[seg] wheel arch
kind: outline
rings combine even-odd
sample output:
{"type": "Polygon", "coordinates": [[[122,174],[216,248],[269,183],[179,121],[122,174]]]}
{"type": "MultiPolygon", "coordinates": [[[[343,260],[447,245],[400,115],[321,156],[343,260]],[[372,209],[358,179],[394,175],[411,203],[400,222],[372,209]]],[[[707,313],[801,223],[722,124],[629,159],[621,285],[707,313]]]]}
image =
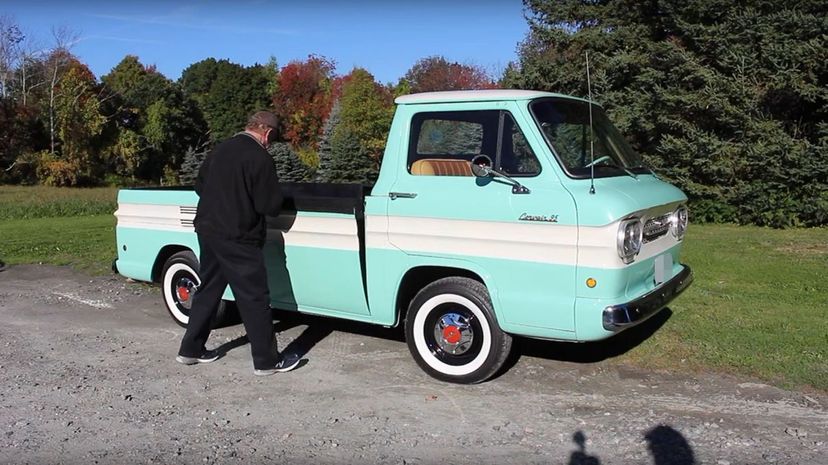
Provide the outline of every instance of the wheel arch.
{"type": "Polygon", "coordinates": [[[192,252],[196,257],[196,262],[198,262],[198,257],[190,247],[179,244],[165,245],[159,252],[152,266],[151,275],[152,282],[158,283],[161,279],[161,275],[165,264],[174,254],[185,251],[192,252]]]}
{"type": "Polygon", "coordinates": [[[429,284],[443,278],[452,277],[465,277],[479,282],[485,286],[489,293],[495,313],[495,318],[500,322],[500,316],[498,310],[499,306],[496,301],[496,297],[492,291],[493,287],[490,277],[482,270],[470,264],[462,264],[431,263],[417,265],[408,269],[402,276],[398,285],[395,302],[396,318],[396,325],[400,325],[405,319],[409,304],[420,290],[429,284]]]}

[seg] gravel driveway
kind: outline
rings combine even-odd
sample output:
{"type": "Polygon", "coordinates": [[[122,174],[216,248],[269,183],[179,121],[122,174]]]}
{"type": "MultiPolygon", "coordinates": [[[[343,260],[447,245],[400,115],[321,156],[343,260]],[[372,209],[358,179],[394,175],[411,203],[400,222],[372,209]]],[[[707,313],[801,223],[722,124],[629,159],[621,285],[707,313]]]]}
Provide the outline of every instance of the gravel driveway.
{"type": "Polygon", "coordinates": [[[588,346],[522,341],[514,367],[497,379],[474,387],[445,384],[429,378],[415,365],[398,331],[321,318],[278,316],[279,347],[306,352],[307,364],[294,372],[261,378],[253,376],[249,350],[240,324],[217,330],[210,341],[229,350],[224,358],[212,364],[188,367],[173,362],[183,331],[166,315],[157,288],[127,282],[116,276],[92,278],[63,267],[17,266],[0,273],[0,347],[4,353],[0,361],[0,463],[117,463],[194,463],[583,464],[828,464],[828,395],[787,392],[751,380],[713,375],[689,376],[632,369],[605,358],[625,348],[620,343],[588,346]]]}

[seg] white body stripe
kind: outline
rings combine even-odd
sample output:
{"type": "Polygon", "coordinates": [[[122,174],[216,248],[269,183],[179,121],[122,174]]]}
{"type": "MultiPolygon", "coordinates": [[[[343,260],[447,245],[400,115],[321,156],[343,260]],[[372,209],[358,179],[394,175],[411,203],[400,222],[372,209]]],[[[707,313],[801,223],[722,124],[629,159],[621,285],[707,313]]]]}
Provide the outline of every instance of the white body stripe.
{"type": "Polygon", "coordinates": [[[389,217],[382,215],[366,215],[365,227],[366,241],[365,239],[366,248],[383,249],[397,249],[389,242],[388,233],[389,217]]]}
{"type": "MultiPolygon", "coordinates": [[[[617,254],[617,234],[619,222],[599,227],[582,227],[552,224],[459,220],[438,218],[368,215],[365,223],[366,247],[376,249],[396,249],[410,253],[491,258],[597,268],[621,268],[626,267],[617,254]]],[[[350,217],[299,215],[280,215],[269,220],[268,237],[272,239],[281,230],[286,246],[310,247],[354,251],[360,250],[356,220],[350,217]]],[[[115,214],[121,227],[176,231],[193,231],[194,207],[183,208],[173,205],[121,204],[115,214]]],[[[656,256],[676,244],[675,240],[669,233],[644,245],[636,260],[643,260],[656,256]]]]}
{"type": "MultiPolygon", "coordinates": [[[[554,224],[459,220],[431,218],[388,216],[390,242],[399,249],[409,252],[445,255],[460,255],[545,263],[560,265],[610,269],[624,268],[629,265],[624,264],[617,253],[617,233],[620,221],[598,227],[579,227],[554,224]]],[[[676,241],[669,233],[644,245],[635,260],[642,260],[656,256],[674,245],[676,241]]],[[[379,239],[369,243],[374,247],[382,248],[379,239]]]]}
{"type": "Polygon", "coordinates": [[[413,252],[474,256],[512,260],[575,265],[578,228],[573,226],[552,226],[534,223],[516,223],[394,216],[388,218],[390,241],[400,249],[413,252]]]}
{"type": "Polygon", "coordinates": [[[193,231],[192,222],[195,216],[194,209],[192,209],[193,213],[189,213],[181,214],[182,207],[174,205],[135,204],[129,203],[119,203],[118,210],[114,213],[118,221],[118,226],[123,227],[146,229],[155,229],[177,231],[193,231]],[[189,225],[185,227],[182,220],[189,225]]]}
{"type": "MultiPolygon", "coordinates": [[[[285,246],[311,247],[356,251],[360,250],[356,220],[351,217],[297,216],[286,214],[268,220],[268,239],[274,239],[279,232],[283,233],[285,246]]],[[[185,232],[194,232],[192,224],[195,217],[195,207],[181,207],[172,205],[133,204],[121,203],[115,215],[118,219],[118,227],[185,232]]]]}
{"type": "Polygon", "coordinates": [[[309,247],[355,251],[359,251],[359,241],[356,220],[352,217],[338,217],[296,216],[292,215],[282,215],[268,220],[268,240],[273,239],[278,234],[282,233],[286,246],[309,247]]]}

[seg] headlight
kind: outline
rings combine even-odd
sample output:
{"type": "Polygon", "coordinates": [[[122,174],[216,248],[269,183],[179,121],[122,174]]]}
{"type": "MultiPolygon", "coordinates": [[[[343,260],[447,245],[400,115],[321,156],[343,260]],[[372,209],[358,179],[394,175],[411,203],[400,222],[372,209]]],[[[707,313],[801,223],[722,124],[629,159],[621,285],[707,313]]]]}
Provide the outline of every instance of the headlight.
{"type": "Polygon", "coordinates": [[[688,209],[684,206],[680,206],[671,216],[671,221],[670,229],[673,236],[680,240],[682,240],[686,232],[688,224],[688,209]]]}
{"type": "Polygon", "coordinates": [[[617,238],[618,253],[620,257],[625,264],[632,262],[641,249],[643,228],[638,218],[625,220],[620,223],[617,238]]]}

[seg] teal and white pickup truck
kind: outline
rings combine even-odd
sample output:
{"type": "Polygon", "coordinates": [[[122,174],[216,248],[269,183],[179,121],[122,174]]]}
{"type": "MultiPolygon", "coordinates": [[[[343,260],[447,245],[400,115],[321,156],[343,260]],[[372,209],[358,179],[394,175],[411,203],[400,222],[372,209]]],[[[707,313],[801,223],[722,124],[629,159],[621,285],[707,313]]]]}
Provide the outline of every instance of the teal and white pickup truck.
{"type": "MultiPolygon", "coordinates": [[[[434,378],[457,383],[480,383],[497,373],[510,353],[513,335],[550,340],[581,342],[605,339],[648,318],[667,305],[692,282],[691,270],[678,260],[688,221],[685,194],[648,170],[598,106],[582,99],[544,92],[511,90],[424,93],[399,97],[377,183],[373,186],[301,183],[281,185],[286,198],[283,214],[269,219],[265,253],[273,308],[389,326],[404,325],[407,343],[416,362],[434,378]]],[[[176,322],[186,326],[191,297],[198,289],[198,244],[192,225],[198,198],[191,188],[124,189],[118,194],[116,271],[133,279],[161,283],[164,303],[176,322]]],[[[224,299],[234,299],[228,288],[224,299]]]]}

